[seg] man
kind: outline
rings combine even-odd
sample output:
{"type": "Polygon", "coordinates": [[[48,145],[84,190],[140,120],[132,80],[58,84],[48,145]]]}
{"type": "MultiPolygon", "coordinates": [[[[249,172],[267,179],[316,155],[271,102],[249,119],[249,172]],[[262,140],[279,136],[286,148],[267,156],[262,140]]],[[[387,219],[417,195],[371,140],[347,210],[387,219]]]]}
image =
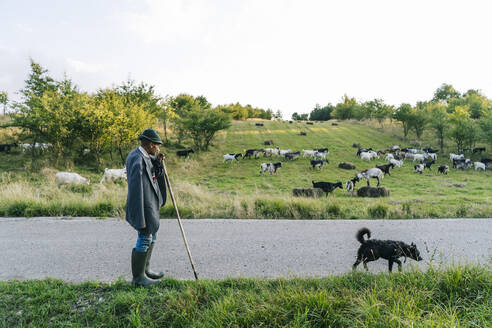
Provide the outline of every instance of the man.
{"type": "Polygon", "coordinates": [[[163,143],[156,131],[152,129],[146,129],[139,137],[141,143],[140,147],[130,152],[126,160],[126,164],[128,185],[128,191],[126,209],[126,219],[130,225],[138,231],[138,235],[136,246],[132,252],[131,262],[133,279],[131,285],[138,286],[149,286],[158,283],[160,278],[164,275],[162,272],[152,272],[149,268],[149,264],[159,227],[159,209],[166,203],[166,192],[162,161],[164,157],[159,151],[159,145],[163,143]]]}

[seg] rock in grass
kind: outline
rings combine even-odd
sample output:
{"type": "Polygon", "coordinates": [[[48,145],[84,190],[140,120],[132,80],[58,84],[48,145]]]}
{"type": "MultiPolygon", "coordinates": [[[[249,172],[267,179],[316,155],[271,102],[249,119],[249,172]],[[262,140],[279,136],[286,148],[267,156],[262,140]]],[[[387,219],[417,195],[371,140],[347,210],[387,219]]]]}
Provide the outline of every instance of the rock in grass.
{"type": "Polygon", "coordinates": [[[318,198],[323,197],[324,193],[321,188],[294,188],[292,189],[293,193],[293,197],[305,197],[318,198]]]}
{"type": "Polygon", "coordinates": [[[366,186],[359,188],[357,191],[357,196],[360,197],[389,197],[390,195],[390,190],[384,187],[373,187],[366,186]]]}
{"type": "Polygon", "coordinates": [[[352,147],[355,148],[360,148],[360,143],[353,143],[352,147]]]}
{"type": "Polygon", "coordinates": [[[342,169],[351,170],[357,169],[355,168],[357,167],[353,164],[349,162],[343,162],[339,163],[338,167],[342,169]]]}

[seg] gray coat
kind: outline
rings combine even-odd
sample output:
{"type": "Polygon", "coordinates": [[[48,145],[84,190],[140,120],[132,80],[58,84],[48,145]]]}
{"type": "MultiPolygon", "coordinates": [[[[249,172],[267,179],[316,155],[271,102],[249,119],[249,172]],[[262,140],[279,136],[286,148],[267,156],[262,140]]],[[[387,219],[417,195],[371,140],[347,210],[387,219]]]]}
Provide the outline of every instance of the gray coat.
{"type": "Polygon", "coordinates": [[[126,209],[126,219],[132,227],[141,232],[147,234],[152,234],[158,231],[159,227],[159,209],[166,203],[166,192],[164,178],[161,174],[155,175],[156,169],[152,163],[151,159],[145,157],[138,148],[130,152],[126,160],[126,165],[128,185],[128,191],[126,209]]]}

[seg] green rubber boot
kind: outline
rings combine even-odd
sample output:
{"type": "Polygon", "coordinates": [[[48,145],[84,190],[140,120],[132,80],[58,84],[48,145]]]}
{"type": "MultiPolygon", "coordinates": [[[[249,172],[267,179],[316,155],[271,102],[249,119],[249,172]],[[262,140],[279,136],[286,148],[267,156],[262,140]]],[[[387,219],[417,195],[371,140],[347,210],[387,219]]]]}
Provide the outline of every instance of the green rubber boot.
{"type": "Polygon", "coordinates": [[[143,286],[145,287],[157,284],[160,281],[147,278],[145,274],[146,261],[147,257],[147,252],[138,252],[133,248],[132,253],[131,262],[133,279],[131,284],[134,286],[143,286]]]}
{"type": "Polygon", "coordinates": [[[149,267],[150,261],[151,258],[154,245],[154,243],[151,243],[148,249],[147,254],[145,270],[145,274],[148,275],[146,276],[152,279],[161,279],[164,275],[164,273],[162,272],[156,272],[152,271],[149,267]]]}

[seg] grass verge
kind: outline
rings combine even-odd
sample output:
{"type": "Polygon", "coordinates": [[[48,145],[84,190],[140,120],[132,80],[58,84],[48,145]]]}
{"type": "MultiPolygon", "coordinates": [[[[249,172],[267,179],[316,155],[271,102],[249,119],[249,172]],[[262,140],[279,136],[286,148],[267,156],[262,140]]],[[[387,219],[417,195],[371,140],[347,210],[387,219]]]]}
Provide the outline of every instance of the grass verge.
{"type": "Polygon", "coordinates": [[[148,289],[142,288],[134,289],[126,282],[121,280],[111,284],[94,283],[72,284],[56,280],[0,282],[0,326],[5,327],[175,327],[420,327],[490,327],[492,323],[492,270],[490,266],[457,266],[445,270],[432,268],[425,272],[418,271],[393,274],[376,274],[354,273],[318,279],[229,279],[222,281],[181,281],[166,279],[159,285],[148,289]]]}

